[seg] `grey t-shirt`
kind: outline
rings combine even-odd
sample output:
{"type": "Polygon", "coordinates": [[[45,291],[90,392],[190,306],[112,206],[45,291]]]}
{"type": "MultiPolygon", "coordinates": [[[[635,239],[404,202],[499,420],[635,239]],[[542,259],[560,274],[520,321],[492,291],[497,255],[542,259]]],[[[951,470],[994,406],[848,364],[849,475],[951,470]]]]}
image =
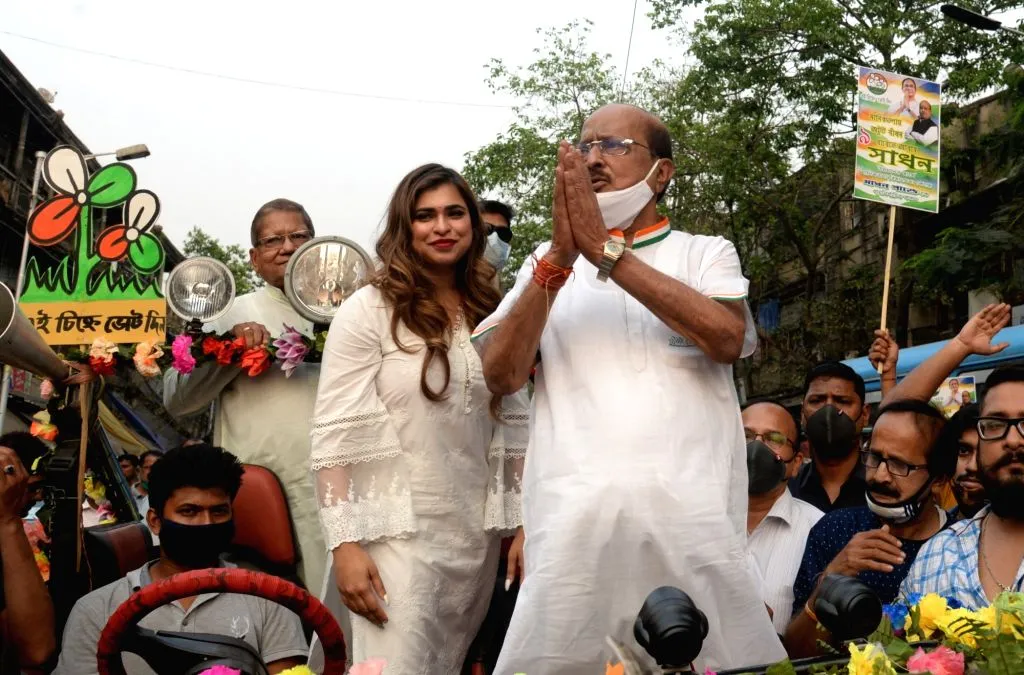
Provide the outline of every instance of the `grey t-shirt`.
{"type": "MultiPolygon", "coordinates": [[[[158,630],[225,635],[243,639],[255,648],[266,664],[287,658],[306,657],[308,650],[301,623],[297,615],[273,602],[253,596],[234,594],[205,594],[198,596],[186,612],[178,601],[165,605],[153,611],[139,622],[141,627],[158,630]]],[[[96,651],[100,635],[109,617],[131,594],[152,582],[149,571],[155,560],[127,574],[124,578],[95,590],[79,599],[72,610],[65,628],[62,649],[55,675],[85,675],[97,673],[96,651]]],[[[156,675],[143,659],[135,654],[124,653],[122,658],[127,675],[156,675]]]]}

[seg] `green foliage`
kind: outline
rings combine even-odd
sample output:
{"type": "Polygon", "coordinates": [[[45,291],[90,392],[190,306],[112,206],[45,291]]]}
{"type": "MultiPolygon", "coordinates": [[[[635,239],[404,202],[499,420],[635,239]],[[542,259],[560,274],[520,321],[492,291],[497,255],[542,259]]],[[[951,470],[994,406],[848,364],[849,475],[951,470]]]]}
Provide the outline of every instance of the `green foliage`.
{"type": "Polygon", "coordinates": [[[222,262],[230,269],[235,281],[237,296],[249,293],[263,285],[262,279],[258,277],[252,267],[248,253],[244,248],[236,244],[225,246],[216,239],[194,226],[188,233],[183,248],[183,252],[187,257],[204,256],[213,258],[222,262]]]}
{"type": "Polygon", "coordinates": [[[564,28],[538,31],[543,37],[543,46],[533,50],[537,60],[525,68],[513,69],[497,58],[489,63],[487,83],[492,90],[525,102],[515,109],[516,121],[488,145],[466,155],[463,173],[478,195],[502,200],[512,205],[517,212],[510,259],[502,274],[504,285],[510,286],[521,265],[540,243],[550,238],[552,189],[557,148],[560,139],[575,140],[588,114],[601,105],[615,100],[619,79],[614,70],[605,66],[610,57],[589,50],[587,43],[592,23],[572,22],[564,28]]]}
{"type": "Polygon", "coordinates": [[[929,246],[905,261],[904,268],[917,277],[916,297],[922,300],[949,301],[954,295],[982,287],[1011,302],[1024,300],[1024,75],[1012,70],[1006,76],[1007,87],[1000,95],[1007,112],[1006,123],[980,138],[977,146],[952,153],[943,158],[943,171],[953,174],[955,186],[963,194],[957,194],[958,202],[966,199],[975,187],[974,167],[982,162],[1002,174],[1004,192],[1003,202],[990,217],[979,222],[976,218],[942,231],[929,246]],[[959,179],[962,172],[967,178],[959,179]]]}
{"type": "MultiPolygon", "coordinates": [[[[840,216],[852,201],[855,66],[866,65],[945,82],[945,96],[964,100],[1000,83],[1004,63],[1024,59],[1024,43],[943,20],[935,3],[918,0],[710,0],[652,0],[654,24],[677,32],[689,66],[675,69],[659,62],[633,76],[624,95],[616,92],[621,79],[606,58],[588,49],[589,22],[540,31],[543,42],[532,65],[514,71],[498,60],[490,64],[488,82],[494,91],[523,102],[512,125],[489,144],[466,156],[465,174],[480,195],[504,199],[519,211],[511,259],[503,275],[506,286],[537,243],[548,238],[556,141],[575,138],[585,117],[600,105],[619,99],[639,104],[660,116],[673,136],[676,174],[661,207],[674,226],[691,232],[723,235],[735,244],[751,284],[751,303],[782,297],[798,306],[799,319],[765,337],[757,373],[744,366],[737,371],[748,380],[747,394],[765,394],[792,386],[811,361],[865,351],[880,308],[882,265],[866,255],[862,266],[847,263],[840,216]],[[681,25],[681,9],[700,7],[705,15],[693,27],[681,25]]],[[[986,0],[969,4],[977,11],[998,13],[1017,4],[1012,0],[986,0]]],[[[1013,117],[1024,125],[1023,107],[1013,117]]]]}

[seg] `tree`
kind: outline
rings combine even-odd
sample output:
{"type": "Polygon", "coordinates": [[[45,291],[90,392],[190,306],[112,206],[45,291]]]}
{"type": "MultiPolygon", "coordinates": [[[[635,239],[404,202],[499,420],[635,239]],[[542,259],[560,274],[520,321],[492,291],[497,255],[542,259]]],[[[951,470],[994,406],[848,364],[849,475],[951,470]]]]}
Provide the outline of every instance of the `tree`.
{"type": "MultiPolygon", "coordinates": [[[[668,101],[667,110],[685,110],[683,130],[696,121],[712,152],[698,152],[689,173],[676,177],[680,187],[704,193],[703,209],[715,198],[718,229],[736,243],[752,282],[753,299],[765,291],[776,296],[786,285],[771,271],[796,261],[803,279],[801,318],[784,350],[810,359],[842,357],[867,345],[852,343],[853,336],[862,336],[870,317],[849,311],[851,301],[868,310],[874,287],[881,296],[881,264],[874,274],[846,270],[854,279],[849,282],[833,273],[845,257],[840,214],[851,207],[853,104],[856,89],[855,66],[863,65],[932,79],[945,78],[945,97],[964,99],[998,83],[1004,62],[1020,49],[1008,38],[997,38],[942,19],[936,3],[910,0],[713,0],[689,35],[694,63],[679,85],[690,103],[668,101]]],[[[670,27],[678,23],[681,8],[705,4],[697,0],[653,0],[652,18],[657,26],[670,27]]],[[[909,307],[905,281],[894,295],[903,311],[896,316],[905,329],[909,307]]],[[[975,5],[982,12],[997,12],[1017,4],[1009,0],[992,0],[975,5]]]]}
{"type": "Polygon", "coordinates": [[[193,226],[186,238],[183,248],[183,252],[187,257],[200,256],[207,256],[223,262],[230,270],[235,280],[236,294],[241,295],[251,292],[263,285],[263,281],[256,274],[251,265],[247,251],[242,247],[236,244],[225,246],[215,238],[205,233],[197,226],[193,226]]]}
{"type": "MultiPolygon", "coordinates": [[[[1019,67],[1006,72],[1006,87],[996,100],[1006,111],[1006,122],[964,147],[949,152],[943,147],[943,170],[951,187],[947,197],[952,204],[963,204],[967,222],[940,231],[931,244],[905,261],[904,268],[916,277],[915,296],[920,301],[951,305],[954,298],[971,290],[986,289],[1014,304],[1024,303],[1024,74],[1019,67]],[[1000,204],[991,214],[987,208],[966,208],[978,184],[976,172],[983,167],[989,171],[988,179],[1000,178],[1000,183],[990,186],[1000,204]]],[[[961,125],[971,130],[977,126],[976,111],[968,115],[961,115],[961,125]]]]}
{"type": "Polygon", "coordinates": [[[574,22],[563,28],[538,31],[544,38],[544,47],[533,49],[538,59],[525,68],[511,69],[498,59],[490,61],[487,83],[494,92],[501,92],[525,103],[515,108],[516,121],[492,143],[466,155],[464,175],[480,196],[501,199],[511,204],[517,212],[511,256],[502,276],[505,286],[511,284],[522,263],[540,243],[550,238],[552,194],[558,143],[563,139],[575,140],[588,114],[601,105],[615,100],[618,78],[614,70],[604,65],[611,57],[588,50],[587,43],[591,22],[574,22]]]}

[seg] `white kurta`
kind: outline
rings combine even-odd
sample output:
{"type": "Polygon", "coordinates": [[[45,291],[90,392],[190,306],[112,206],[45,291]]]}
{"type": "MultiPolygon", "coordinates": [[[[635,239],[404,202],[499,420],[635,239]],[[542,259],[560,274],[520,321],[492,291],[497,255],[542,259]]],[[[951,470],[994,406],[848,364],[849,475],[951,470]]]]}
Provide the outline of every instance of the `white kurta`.
{"type": "MultiPolygon", "coordinates": [[[[309,464],[309,437],[312,413],[320,370],[319,364],[303,363],[287,378],[276,362],[258,377],[250,377],[234,366],[222,367],[210,362],[197,367],[191,374],[183,376],[172,369],[166,370],[164,384],[164,405],[172,415],[183,416],[203,411],[215,400],[217,405],[213,442],[235,454],[242,462],[260,465],[272,470],[283,484],[298,539],[302,576],[307,588],[316,593],[321,588],[324,571],[324,546],[319,526],[309,464]]],[[[274,338],[280,336],[288,325],[312,339],[313,324],[296,313],[281,290],[266,285],[255,292],[238,297],[228,312],[215,322],[204,326],[204,330],[222,333],[239,323],[256,322],[263,324],[274,338]]]]}
{"type": "MultiPolygon", "coordinates": [[[[391,309],[376,288],[367,286],[347,300],[336,315],[327,338],[312,435],[312,457],[325,540],[330,551],[344,542],[360,542],[376,565],[391,602],[384,608],[390,618],[383,630],[353,613],[351,645],[353,662],[384,657],[389,675],[435,675],[457,673],[486,613],[498,566],[498,533],[516,527],[520,521],[521,467],[526,445],[527,413],[522,398],[516,412],[506,398],[497,425],[490,412],[491,395],[484,382],[480,360],[470,342],[470,331],[460,324],[452,335],[447,354],[451,372],[444,400],[429,401],[420,390],[425,342],[400,323],[399,340],[411,352],[400,349],[391,334],[391,309]]],[[[440,391],[444,383],[441,362],[432,362],[427,379],[434,391],[440,391]]]]}
{"type": "MultiPolygon", "coordinates": [[[[759,587],[745,548],[747,484],[744,439],[731,366],[716,364],[613,282],[597,282],[595,268],[581,257],[574,266],[575,273],[554,301],[541,341],[523,491],[526,574],[496,671],[500,675],[593,675],[610,655],[603,638],[610,634],[644,654],[633,638],[633,623],[645,598],[654,589],[665,584],[683,589],[707,615],[710,630],[697,665],[719,669],[781,660],[785,655],[759,594],[759,587]]],[[[654,231],[639,233],[634,255],[712,298],[743,301],[747,288],[734,247],[723,238],[654,231]]],[[[521,268],[515,288],[475,335],[483,346],[487,332],[501,320],[532,279],[532,261],[521,268]]],[[[744,355],[749,355],[757,344],[749,310],[744,355]]]]}

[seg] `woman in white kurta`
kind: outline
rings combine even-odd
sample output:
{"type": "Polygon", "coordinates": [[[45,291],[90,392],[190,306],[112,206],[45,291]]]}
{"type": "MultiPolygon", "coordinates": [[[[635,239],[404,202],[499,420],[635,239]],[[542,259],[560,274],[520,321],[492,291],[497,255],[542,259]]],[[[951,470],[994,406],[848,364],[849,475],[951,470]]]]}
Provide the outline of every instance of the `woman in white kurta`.
{"type": "Polygon", "coordinates": [[[386,658],[388,675],[457,673],[485,614],[497,571],[499,532],[519,526],[519,475],[526,442],[526,411],[507,404],[495,415],[479,358],[470,343],[471,328],[498,299],[492,286],[489,293],[479,286],[494,273],[481,266],[486,234],[469,189],[456,172],[431,164],[408,175],[397,189],[377,252],[384,265],[376,279],[343,303],[332,324],[325,348],[313,427],[312,461],[323,530],[341,597],[352,615],[352,659],[386,658]],[[448,318],[440,335],[430,337],[427,315],[448,318]],[[421,325],[415,332],[404,316],[421,325]]]}

